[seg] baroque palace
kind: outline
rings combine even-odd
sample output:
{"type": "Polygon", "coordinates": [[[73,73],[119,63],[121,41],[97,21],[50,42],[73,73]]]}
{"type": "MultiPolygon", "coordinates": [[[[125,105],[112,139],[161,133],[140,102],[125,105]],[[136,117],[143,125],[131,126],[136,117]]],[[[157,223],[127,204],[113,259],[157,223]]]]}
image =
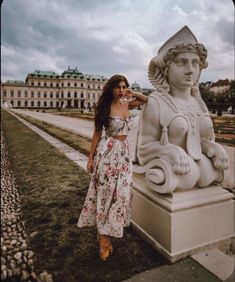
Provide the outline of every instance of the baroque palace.
{"type": "Polygon", "coordinates": [[[60,75],[51,71],[43,71],[37,70],[27,75],[25,82],[9,80],[5,82],[1,83],[1,105],[5,107],[22,108],[70,108],[85,109],[83,108],[91,109],[97,101],[102,92],[103,86],[107,82],[107,78],[101,75],[90,75],[81,73],[77,68],[73,69],[69,67],[60,75]]]}

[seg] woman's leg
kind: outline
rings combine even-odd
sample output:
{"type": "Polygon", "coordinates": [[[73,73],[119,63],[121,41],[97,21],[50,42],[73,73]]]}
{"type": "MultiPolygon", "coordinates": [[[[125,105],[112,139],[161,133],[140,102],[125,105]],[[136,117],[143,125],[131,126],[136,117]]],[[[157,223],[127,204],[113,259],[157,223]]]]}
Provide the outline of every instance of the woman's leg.
{"type": "Polygon", "coordinates": [[[111,241],[111,237],[107,235],[99,234],[98,233],[97,239],[98,237],[99,247],[99,253],[100,257],[103,261],[107,260],[110,254],[112,254],[113,250],[113,247],[111,241]]]}

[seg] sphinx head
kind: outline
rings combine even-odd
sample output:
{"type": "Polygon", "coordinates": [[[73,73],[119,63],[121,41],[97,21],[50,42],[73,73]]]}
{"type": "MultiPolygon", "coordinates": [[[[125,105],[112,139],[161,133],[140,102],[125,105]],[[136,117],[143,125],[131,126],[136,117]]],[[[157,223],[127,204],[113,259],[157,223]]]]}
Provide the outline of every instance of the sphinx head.
{"type": "Polygon", "coordinates": [[[170,65],[176,57],[180,54],[196,54],[199,59],[199,71],[196,79],[195,80],[195,84],[197,84],[201,73],[201,70],[207,67],[208,65],[206,58],[207,58],[207,51],[203,44],[199,43],[196,38],[188,27],[185,26],[163,44],[158,51],[158,55],[153,58],[150,62],[148,72],[149,79],[151,83],[155,88],[169,90],[168,77],[168,71],[170,65]]]}

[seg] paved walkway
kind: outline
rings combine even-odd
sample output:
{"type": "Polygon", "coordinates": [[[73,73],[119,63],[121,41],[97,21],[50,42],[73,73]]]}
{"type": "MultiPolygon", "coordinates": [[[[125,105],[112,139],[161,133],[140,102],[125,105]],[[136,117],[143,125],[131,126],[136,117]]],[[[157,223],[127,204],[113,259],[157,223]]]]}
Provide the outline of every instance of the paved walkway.
{"type": "Polygon", "coordinates": [[[93,133],[94,127],[94,126],[93,122],[85,119],[81,119],[77,118],[62,116],[54,114],[24,110],[18,109],[14,109],[10,111],[32,117],[38,120],[44,121],[48,123],[70,131],[81,135],[85,137],[91,138],[93,133]]]}

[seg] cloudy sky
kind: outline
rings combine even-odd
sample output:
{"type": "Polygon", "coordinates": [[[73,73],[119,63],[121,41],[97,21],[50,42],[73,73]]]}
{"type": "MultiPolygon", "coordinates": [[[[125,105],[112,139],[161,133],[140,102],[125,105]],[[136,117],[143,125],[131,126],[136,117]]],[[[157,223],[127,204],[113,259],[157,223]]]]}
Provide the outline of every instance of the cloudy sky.
{"type": "Polygon", "coordinates": [[[137,82],[143,87],[150,87],[147,75],[148,64],[159,48],[165,41],[182,27],[187,24],[201,43],[205,45],[208,50],[209,67],[202,72],[201,81],[215,81],[219,79],[234,78],[234,6],[232,0],[99,0],[4,0],[1,9],[1,78],[2,82],[9,79],[24,80],[27,74],[37,69],[42,70],[51,70],[61,74],[69,65],[72,69],[77,66],[80,71],[84,73],[105,75],[107,78],[116,73],[125,74],[131,83],[137,82]]]}

